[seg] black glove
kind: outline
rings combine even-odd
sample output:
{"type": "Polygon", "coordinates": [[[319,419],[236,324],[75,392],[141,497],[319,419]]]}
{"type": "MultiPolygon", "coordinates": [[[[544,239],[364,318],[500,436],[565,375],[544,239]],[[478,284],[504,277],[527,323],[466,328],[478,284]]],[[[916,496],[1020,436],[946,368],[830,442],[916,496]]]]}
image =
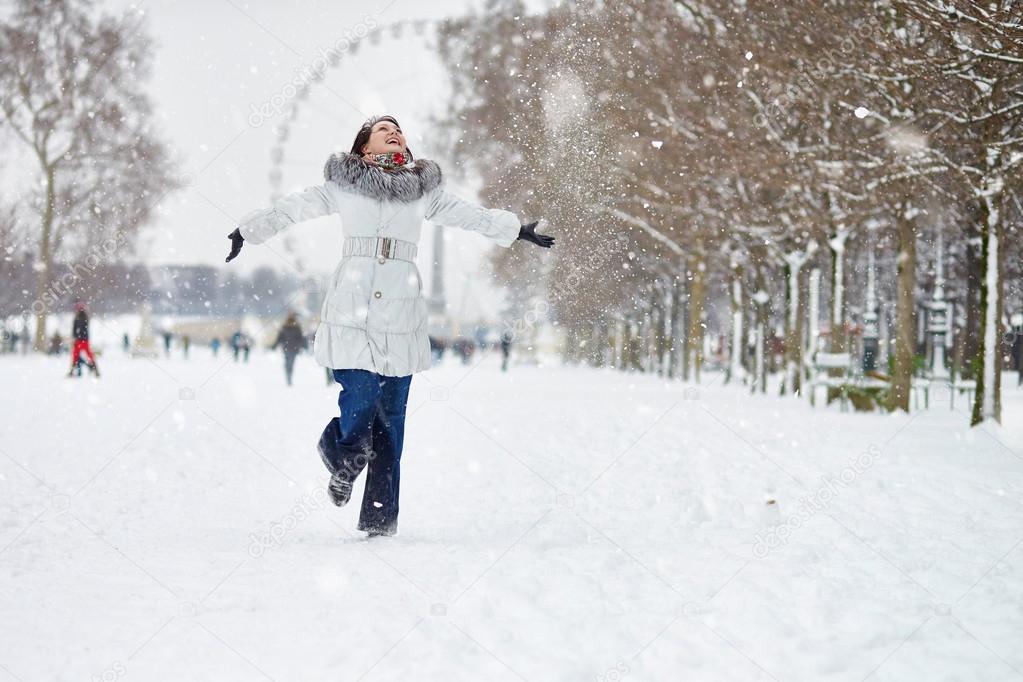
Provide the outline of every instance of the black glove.
{"type": "Polygon", "coordinates": [[[535,221],[520,227],[520,232],[517,239],[525,240],[533,243],[541,247],[550,248],[554,242],[554,237],[535,233],[535,228],[539,221],[535,221]]]}
{"type": "Polygon", "coordinates": [[[229,262],[233,259],[238,256],[243,245],[244,239],[240,233],[240,229],[237,228],[227,236],[231,239],[232,243],[230,252],[225,261],[225,262],[229,262]]]}

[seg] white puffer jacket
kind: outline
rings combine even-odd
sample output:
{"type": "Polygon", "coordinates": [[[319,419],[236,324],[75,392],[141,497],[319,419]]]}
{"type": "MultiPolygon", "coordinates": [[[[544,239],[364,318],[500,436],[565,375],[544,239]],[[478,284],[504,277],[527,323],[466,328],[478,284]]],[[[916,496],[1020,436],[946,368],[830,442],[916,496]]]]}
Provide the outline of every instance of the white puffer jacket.
{"type": "MultiPolygon", "coordinates": [[[[506,210],[484,208],[444,191],[439,165],[422,159],[396,170],[385,170],[351,154],[339,154],[330,156],[324,169],[325,183],[281,198],[270,208],[254,212],[243,218],[240,232],[248,243],[259,244],[293,223],[338,213],[345,238],[387,237],[418,245],[424,219],[477,232],[508,248],[519,235],[520,222],[516,215],[506,210]]],[[[422,294],[422,280],[415,262],[367,255],[343,255],[330,280],[314,342],[315,357],[322,366],[337,369],[364,369],[388,376],[403,376],[430,368],[431,356],[427,328],[427,306],[422,294]]],[[[406,252],[410,247],[397,242],[406,252]]]]}

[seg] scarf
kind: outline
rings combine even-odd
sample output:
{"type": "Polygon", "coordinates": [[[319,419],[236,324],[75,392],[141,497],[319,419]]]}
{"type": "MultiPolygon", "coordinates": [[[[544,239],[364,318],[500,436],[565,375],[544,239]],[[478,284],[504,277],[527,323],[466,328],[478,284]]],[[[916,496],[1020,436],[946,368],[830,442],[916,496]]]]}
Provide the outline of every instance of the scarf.
{"type": "Polygon", "coordinates": [[[364,160],[360,156],[348,153],[331,154],[325,165],[324,170],[324,180],[336,182],[346,190],[376,199],[404,202],[408,203],[419,199],[425,194],[440,186],[442,181],[441,169],[435,162],[423,159],[416,160],[414,164],[396,165],[393,170],[386,170],[381,166],[375,165],[364,160]]]}
{"type": "Polygon", "coordinates": [[[401,152],[389,152],[387,153],[374,155],[372,158],[377,165],[387,170],[393,170],[400,167],[411,166],[412,164],[407,155],[401,152]]]}

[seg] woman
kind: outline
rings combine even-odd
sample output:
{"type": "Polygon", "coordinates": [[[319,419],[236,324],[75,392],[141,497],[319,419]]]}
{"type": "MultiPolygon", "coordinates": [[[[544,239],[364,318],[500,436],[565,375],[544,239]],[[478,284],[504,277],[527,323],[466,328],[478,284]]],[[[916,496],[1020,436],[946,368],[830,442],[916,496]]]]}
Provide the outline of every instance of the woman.
{"type": "Polygon", "coordinates": [[[237,256],[245,242],[260,244],[290,224],[334,213],[340,214],[345,238],[340,262],[333,274],[321,309],[320,324],[313,341],[316,361],[330,369],[341,388],[339,400],[340,415],[329,422],[319,441],[319,452],[331,475],[328,490],[335,505],[344,506],[350,499],[353,483],[364,467],[368,472],[358,528],[372,535],[395,535],[397,527],[400,463],[407,401],[412,374],[430,368],[431,356],[427,325],[427,310],[415,257],[424,219],[480,233],[506,248],[519,238],[545,248],[552,246],[554,238],[535,233],[536,221],[524,226],[512,212],[484,208],[445,192],[440,167],[430,160],[415,160],[398,123],[392,116],[382,116],[368,120],[357,133],[350,153],[331,155],[324,168],[325,183],[279,199],[271,208],[254,212],[242,220],[242,225],[228,236],[233,243],[227,261],[237,256]]]}

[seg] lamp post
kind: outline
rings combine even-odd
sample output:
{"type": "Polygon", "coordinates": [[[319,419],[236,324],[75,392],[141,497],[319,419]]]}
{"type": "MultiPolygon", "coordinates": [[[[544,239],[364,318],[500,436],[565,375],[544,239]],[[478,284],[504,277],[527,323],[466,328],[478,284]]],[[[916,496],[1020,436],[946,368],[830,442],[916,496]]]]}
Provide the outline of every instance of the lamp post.
{"type": "Polygon", "coordinates": [[[937,252],[936,261],[934,290],[932,300],[928,305],[929,313],[929,322],[927,330],[932,338],[932,348],[930,372],[932,380],[949,380],[949,375],[945,360],[946,342],[948,331],[948,305],[945,299],[943,269],[943,235],[939,231],[936,248],[937,252]]]}
{"type": "Polygon", "coordinates": [[[875,371],[878,349],[878,342],[879,334],[875,278],[875,254],[873,244],[868,252],[867,291],[866,295],[865,310],[863,316],[863,356],[862,367],[864,372],[875,371]]]}

